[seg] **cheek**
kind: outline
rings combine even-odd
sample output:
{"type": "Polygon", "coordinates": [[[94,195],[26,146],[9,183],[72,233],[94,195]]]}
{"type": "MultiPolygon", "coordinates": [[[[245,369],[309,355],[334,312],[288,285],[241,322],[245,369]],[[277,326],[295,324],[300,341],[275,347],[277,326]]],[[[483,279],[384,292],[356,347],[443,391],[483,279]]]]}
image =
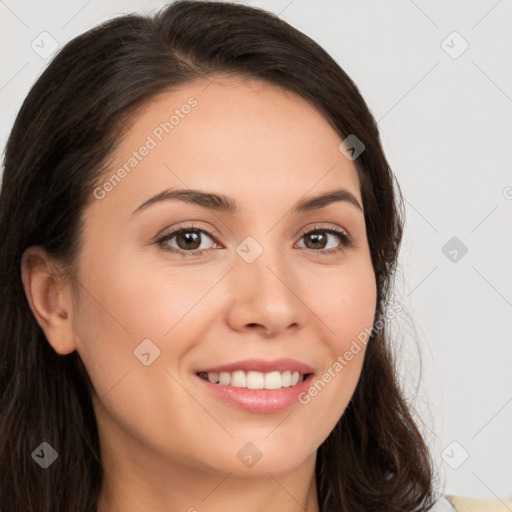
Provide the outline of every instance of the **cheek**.
{"type": "Polygon", "coordinates": [[[95,288],[98,295],[118,322],[130,335],[134,342],[146,338],[162,338],[188,321],[188,315],[196,308],[202,297],[208,294],[218,280],[220,271],[210,267],[201,268],[191,265],[178,265],[147,254],[127,251],[127,255],[120,252],[115,262],[110,263],[108,267],[90,276],[90,281],[95,288]]]}
{"type": "Polygon", "coordinates": [[[331,355],[341,355],[351,347],[353,341],[363,337],[373,324],[376,307],[377,293],[375,275],[370,260],[365,258],[358,261],[339,272],[325,277],[323,284],[317,281],[316,292],[312,299],[318,313],[326,327],[327,339],[325,343],[329,348],[331,355]]]}
{"type": "MultiPolygon", "coordinates": [[[[324,365],[318,373],[317,377],[308,390],[298,400],[308,410],[312,429],[318,433],[318,443],[322,442],[327,434],[335,425],[343,413],[350,400],[359,380],[366,350],[366,346],[373,327],[377,294],[375,276],[370,261],[362,261],[343,272],[330,276],[329,281],[325,280],[322,294],[320,286],[316,286],[317,293],[312,295],[311,299],[325,327],[323,343],[325,350],[324,365]]],[[[322,281],[315,280],[317,285],[321,285],[322,281]]]]}
{"type": "Polygon", "coordinates": [[[106,392],[129,371],[141,369],[140,346],[150,350],[150,358],[164,356],[154,361],[176,367],[193,345],[195,337],[200,338],[201,330],[208,328],[209,324],[201,325],[198,319],[208,313],[204,310],[206,303],[212,308],[211,302],[199,300],[211,290],[218,278],[215,272],[200,272],[192,266],[181,266],[173,269],[159,265],[143,265],[144,255],[135,253],[127,257],[113,251],[108,256],[104,255],[100,258],[86,257],[79,277],[82,287],[79,310],[74,319],[78,350],[99,395],[106,392]],[[106,260],[109,264],[102,264],[106,260]]]}

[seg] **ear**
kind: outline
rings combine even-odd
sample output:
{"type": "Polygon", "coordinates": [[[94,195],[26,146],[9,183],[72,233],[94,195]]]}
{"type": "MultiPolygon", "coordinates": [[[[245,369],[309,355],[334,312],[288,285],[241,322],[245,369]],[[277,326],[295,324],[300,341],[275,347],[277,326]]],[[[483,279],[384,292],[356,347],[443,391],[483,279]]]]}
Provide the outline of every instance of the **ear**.
{"type": "Polygon", "coordinates": [[[23,254],[21,264],[21,271],[24,290],[32,312],[50,344],[56,352],[63,355],[73,352],[76,348],[72,324],[72,298],[70,286],[60,282],[54,270],[56,265],[42,247],[30,247],[23,254]]]}

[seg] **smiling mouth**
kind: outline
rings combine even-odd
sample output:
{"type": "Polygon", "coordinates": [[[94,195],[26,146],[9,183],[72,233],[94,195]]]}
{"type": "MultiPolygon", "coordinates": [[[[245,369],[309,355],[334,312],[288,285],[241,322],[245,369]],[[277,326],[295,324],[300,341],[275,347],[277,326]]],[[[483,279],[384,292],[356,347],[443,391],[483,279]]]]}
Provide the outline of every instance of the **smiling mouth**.
{"type": "Polygon", "coordinates": [[[202,379],[221,386],[243,388],[255,390],[274,390],[283,388],[292,387],[304,381],[310,374],[304,374],[297,371],[282,371],[284,372],[274,371],[265,373],[254,371],[246,371],[240,370],[231,372],[222,372],[218,373],[214,372],[201,372],[197,374],[202,379]]]}

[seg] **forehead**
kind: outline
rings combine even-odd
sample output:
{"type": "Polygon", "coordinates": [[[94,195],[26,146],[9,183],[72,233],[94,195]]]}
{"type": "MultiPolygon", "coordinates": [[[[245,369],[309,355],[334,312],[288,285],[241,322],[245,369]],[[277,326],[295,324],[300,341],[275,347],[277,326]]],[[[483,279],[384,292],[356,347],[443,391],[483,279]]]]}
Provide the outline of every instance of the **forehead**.
{"type": "Polygon", "coordinates": [[[165,188],[195,188],[236,197],[249,208],[264,200],[268,202],[296,198],[342,186],[360,199],[359,182],[355,166],[338,149],[341,139],[323,115],[311,104],[296,94],[263,81],[229,77],[216,77],[192,83],[158,95],[143,105],[127,122],[127,131],[103,177],[103,182],[114,176],[106,198],[111,205],[121,201],[132,205],[165,188]],[[115,178],[115,174],[122,174],[121,179],[115,178]]]}

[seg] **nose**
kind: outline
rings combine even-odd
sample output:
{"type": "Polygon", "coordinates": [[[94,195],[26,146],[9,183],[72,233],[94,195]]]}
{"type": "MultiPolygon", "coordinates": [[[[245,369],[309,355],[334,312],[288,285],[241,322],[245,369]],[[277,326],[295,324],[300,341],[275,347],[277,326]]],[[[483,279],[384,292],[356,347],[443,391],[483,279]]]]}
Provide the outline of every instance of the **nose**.
{"type": "Polygon", "coordinates": [[[302,281],[286,259],[286,255],[280,252],[266,248],[256,260],[250,263],[237,256],[234,267],[230,274],[230,287],[231,295],[227,321],[231,328],[239,332],[256,331],[269,338],[277,336],[284,332],[298,329],[301,324],[307,316],[308,309],[305,304],[303,296],[306,292],[303,288],[302,281]]]}

